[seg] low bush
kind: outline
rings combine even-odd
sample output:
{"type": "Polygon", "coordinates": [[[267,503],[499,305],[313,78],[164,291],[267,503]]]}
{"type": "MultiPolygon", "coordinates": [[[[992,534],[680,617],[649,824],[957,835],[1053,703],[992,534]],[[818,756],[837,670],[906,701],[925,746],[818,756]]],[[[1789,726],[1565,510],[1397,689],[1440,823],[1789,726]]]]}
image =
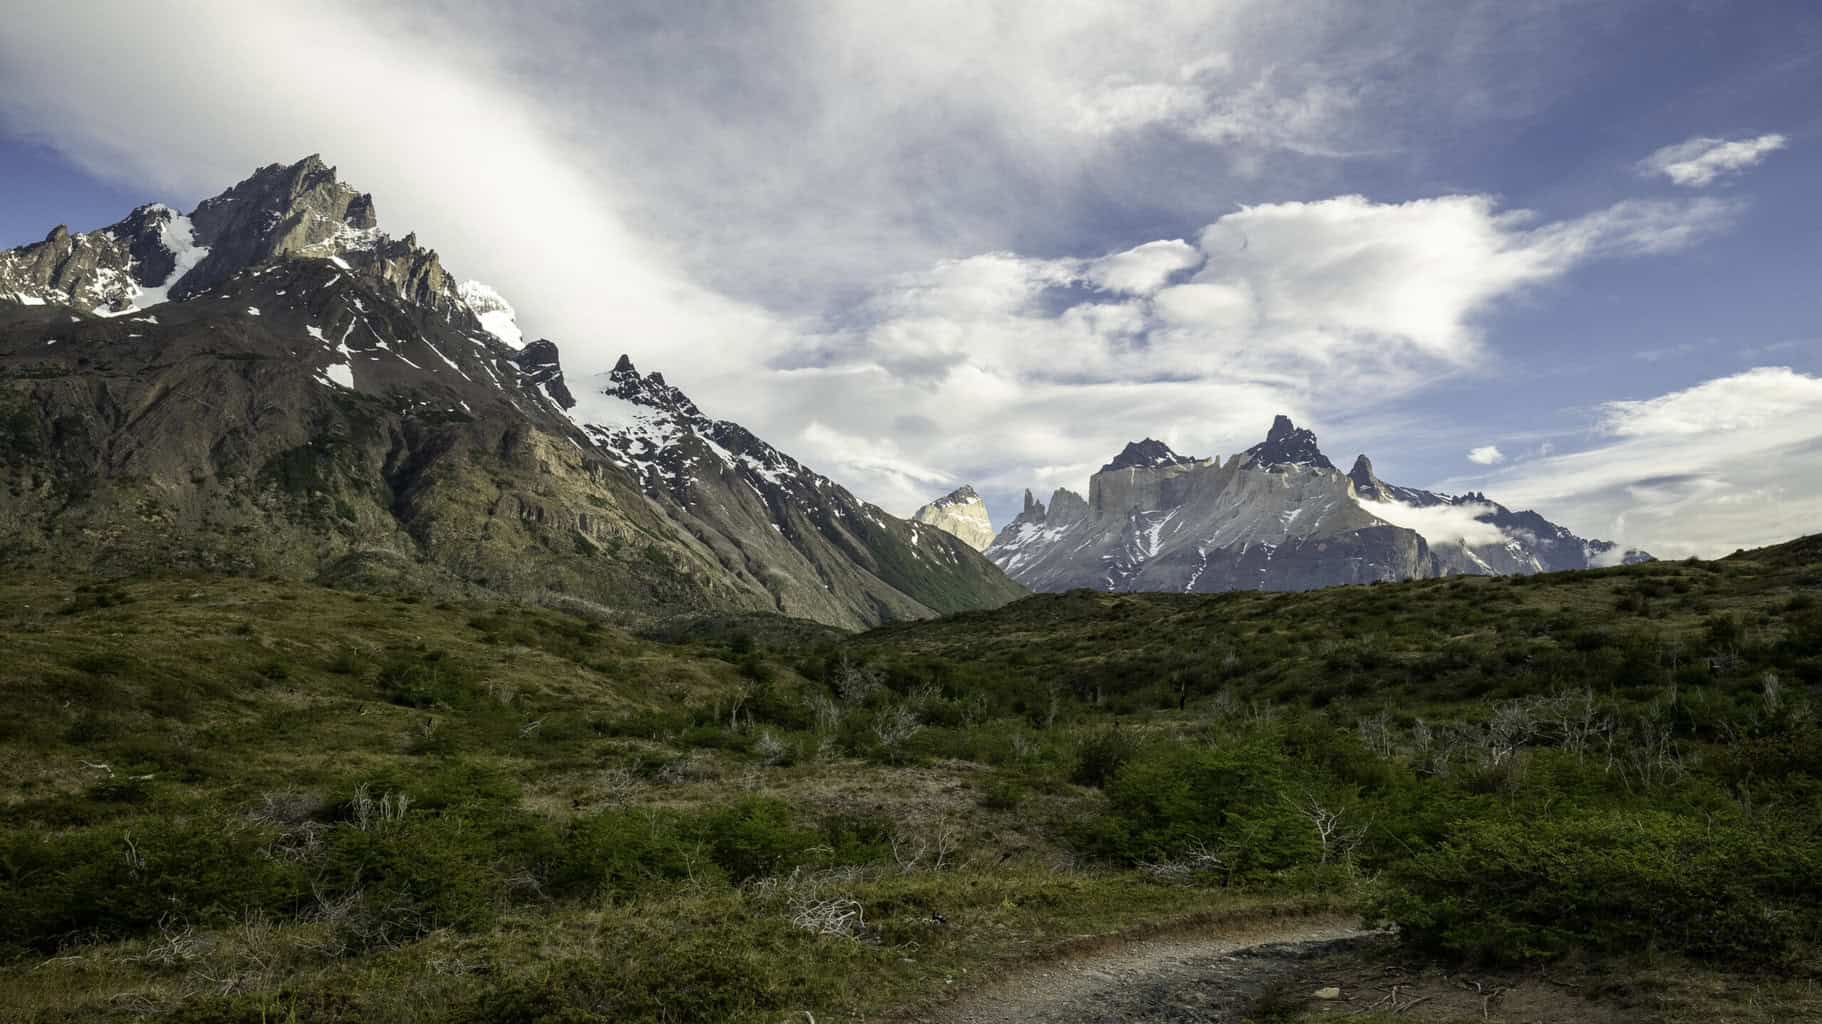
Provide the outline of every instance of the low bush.
{"type": "Polygon", "coordinates": [[[1189,850],[1217,851],[1231,876],[1243,876],[1317,861],[1321,853],[1313,831],[1288,798],[1294,784],[1283,754],[1270,740],[1258,739],[1212,748],[1165,743],[1145,749],[1122,768],[1107,788],[1110,814],[1094,825],[1090,841],[1104,852],[1133,863],[1172,857],[1189,850]]]}
{"type": "Polygon", "coordinates": [[[1463,822],[1441,846],[1393,866],[1388,889],[1376,909],[1411,941],[1431,950],[1489,961],[1549,959],[1576,950],[1615,952],[1649,949],[1706,957],[1774,960],[1821,936],[1822,892],[1815,883],[1822,860],[1816,841],[1748,823],[1714,823],[1668,812],[1586,812],[1559,817],[1463,822]]]}
{"type": "Polygon", "coordinates": [[[1078,747],[1076,764],[1070,779],[1077,784],[1099,788],[1105,787],[1138,751],[1138,743],[1133,734],[1112,728],[1095,733],[1083,740],[1078,747]]]}

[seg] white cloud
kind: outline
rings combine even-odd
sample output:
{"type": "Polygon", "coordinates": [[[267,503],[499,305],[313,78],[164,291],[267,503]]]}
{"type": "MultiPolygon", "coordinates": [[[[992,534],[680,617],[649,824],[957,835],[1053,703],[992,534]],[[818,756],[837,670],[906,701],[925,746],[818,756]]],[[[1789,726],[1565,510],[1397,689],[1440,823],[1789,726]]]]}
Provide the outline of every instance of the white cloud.
{"type": "Polygon", "coordinates": [[[1774,436],[1790,423],[1816,425],[1809,417],[1822,410],[1822,379],[1798,373],[1786,367],[1760,367],[1651,399],[1609,402],[1603,407],[1602,426],[1611,433],[1625,439],[1719,434],[1774,436]]]}
{"type": "MultiPolygon", "coordinates": [[[[867,422],[916,423],[898,443],[925,465],[942,466],[985,491],[1014,494],[1032,482],[1082,489],[1090,472],[1129,439],[1163,434],[1193,454],[1229,454],[1260,439],[1275,412],[1297,414],[1319,402],[1324,416],[1338,419],[1409,394],[1443,375],[1476,365],[1482,351],[1477,321],[1505,297],[1560,276],[1585,261],[1676,246],[1724,223],[1727,206],[1706,201],[1609,207],[1577,219],[1545,223],[1522,211],[1503,211],[1487,196],[1451,196],[1392,205],[1346,195],[1328,200],[1249,207],[1224,216],[1201,232],[1197,249],[1166,239],[1102,257],[1030,258],[1002,252],[949,261],[900,277],[865,303],[865,324],[812,337],[786,365],[823,367],[774,375],[766,386],[780,410],[815,409],[820,420],[854,434],[873,434],[867,422]],[[1034,480],[1038,467],[1083,466],[1078,476],[1034,480]]],[[[908,475],[874,475],[876,500],[905,512],[931,497],[908,475]]]]}
{"type": "Polygon", "coordinates": [[[1491,474],[1446,481],[1437,486],[1449,490],[1485,489],[1513,507],[1535,507],[1585,536],[1602,536],[1667,557],[1720,555],[1739,547],[1774,543],[1815,531],[1822,520],[1822,378],[1783,367],[1759,367],[1648,399],[1606,403],[1599,412],[1599,442],[1580,451],[1544,455],[1491,474]]]}
{"type": "Polygon", "coordinates": [[[1393,501],[1359,501],[1360,506],[1370,513],[1394,525],[1417,531],[1433,547],[1459,543],[1474,546],[1501,544],[1508,539],[1504,532],[1494,525],[1481,521],[1476,517],[1493,511],[1490,505],[1474,503],[1430,506],[1415,506],[1393,501]]]}
{"type": "Polygon", "coordinates": [[[1697,137],[1656,150],[1637,165],[1641,173],[1650,176],[1663,176],[1678,186],[1700,188],[1713,183],[1716,179],[1738,173],[1759,163],[1772,153],[1785,147],[1789,141],[1783,134],[1771,133],[1747,139],[1731,140],[1709,137],[1697,137]]]}
{"type": "Polygon", "coordinates": [[[1224,217],[1205,229],[1200,242],[1209,262],[1194,280],[1245,288],[1263,320],[1310,333],[1305,341],[1329,353],[1358,355],[1393,344],[1423,357],[1461,363],[1477,355],[1479,340],[1472,321],[1496,300],[1533,284],[1556,278],[1586,259],[1674,249],[1724,225],[1735,208],[1718,202],[1670,203],[1623,202],[1582,217],[1536,226],[1527,211],[1501,211],[1489,196],[1455,195],[1397,203],[1376,203],[1360,196],[1254,206],[1224,217]]]}
{"type": "Polygon", "coordinates": [[[853,436],[813,420],[799,433],[795,447],[800,461],[805,458],[842,483],[863,493],[923,493],[932,489],[950,487],[954,482],[947,473],[918,465],[902,455],[897,444],[889,438],[853,436]]]}
{"type": "Polygon", "coordinates": [[[1505,457],[1504,453],[1495,445],[1488,445],[1471,449],[1467,454],[1468,460],[1476,464],[1490,466],[1504,461],[1505,457]]]}
{"type": "Polygon", "coordinates": [[[1088,264],[1086,277],[1097,286],[1109,291],[1149,295],[1162,287],[1174,275],[1201,265],[1203,258],[1196,249],[1180,239],[1149,242],[1126,251],[1110,255],[1088,264]]]}

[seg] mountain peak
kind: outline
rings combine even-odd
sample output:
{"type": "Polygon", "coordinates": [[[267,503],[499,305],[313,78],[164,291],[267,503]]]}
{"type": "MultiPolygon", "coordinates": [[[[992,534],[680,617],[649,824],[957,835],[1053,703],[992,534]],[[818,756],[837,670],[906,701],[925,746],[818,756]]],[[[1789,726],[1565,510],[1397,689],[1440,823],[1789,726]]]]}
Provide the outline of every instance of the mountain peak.
{"type": "Polygon", "coordinates": [[[1198,461],[1191,457],[1178,454],[1163,442],[1148,437],[1140,441],[1129,442],[1118,456],[1102,467],[1101,473],[1121,469],[1156,468],[1163,466],[1187,464],[1198,461]]]}
{"type": "Polygon", "coordinates": [[[692,417],[701,416],[700,409],[678,388],[668,385],[661,373],[655,372],[641,377],[628,355],[623,354],[609,373],[610,386],[605,389],[605,393],[635,404],[692,417]]]}
{"type": "Polygon", "coordinates": [[[1347,475],[1358,497],[1377,500],[1385,497],[1385,488],[1376,476],[1371,461],[1363,452],[1357,458],[1347,475]]]}
{"type": "Polygon", "coordinates": [[[511,357],[525,375],[529,383],[544,389],[546,394],[564,410],[572,409],[577,404],[572,392],[567,388],[561,366],[559,348],[548,339],[539,339],[523,346],[511,357]]]}
{"type": "Polygon", "coordinates": [[[994,533],[984,504],[970,484],[965,484],[952,492],[921,507],[911,516],[914,521],[936,527],[956,537],[978,551],[983,550],[994,541],[994,533]]]}
{"type": "Polygon", "coordinates": [[[482,328],[510,347],[517,349],[524,345],[523,333],[516,322],[516,310],[498,291],[479,281],[469,280],[458,286],[457,293],[475,315],[479,318],[482,328]]]}
{"type": "Polygon", "coordinates": [[[1310,466],[1329,469],[1336,468],[1320,450],[1315,435],[1311,430],[1298,428],[1288,416],[1279,413],[1275,418],[1265,441],[1246,450],[1244,468],[1270,468],[1278,466],[1310,466]]]}

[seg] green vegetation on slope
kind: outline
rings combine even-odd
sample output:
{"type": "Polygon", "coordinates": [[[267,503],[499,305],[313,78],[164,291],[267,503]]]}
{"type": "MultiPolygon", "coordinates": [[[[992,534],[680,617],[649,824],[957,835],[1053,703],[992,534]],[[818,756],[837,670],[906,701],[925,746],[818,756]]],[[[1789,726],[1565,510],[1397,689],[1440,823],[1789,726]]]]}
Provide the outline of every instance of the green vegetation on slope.
{"type": "Polygon", "coordinates": [[[1822,736],[1814,714],[1822,673],[1822,545],[1814,539],[1729,559],[1518,579],[1458,579],[1291,594],[1034,596],[1003,609],[849,636],[765,615],[676,623],[641,636],[550,610],[487,603],[439,604],[259,581],[169,578],[96,585],[44,579],[0,583],[0,757],[13,781],[0,804],[0,980],[15,1019],[550,1021],[852,1019],[949,991],[989,965],[1030,956],[1065,938],[1199,915],[1350,905],[1398,923],[1409,944],[1449,958],[1520,964],[1572,953],[1658,956],[1745,972],[1815,972],[1822,899],[1822,736]]]}

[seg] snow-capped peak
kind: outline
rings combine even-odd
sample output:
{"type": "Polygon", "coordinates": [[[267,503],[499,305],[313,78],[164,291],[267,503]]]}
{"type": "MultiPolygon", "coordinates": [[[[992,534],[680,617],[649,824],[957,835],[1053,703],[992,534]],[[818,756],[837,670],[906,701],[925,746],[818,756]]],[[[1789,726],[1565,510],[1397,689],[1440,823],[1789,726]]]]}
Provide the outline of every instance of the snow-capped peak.
{"type": "Polygon", "coordinates": [[[523,335],[516,321],[516,311],[499,292],[482,282],[470,280],[461,284],[458,290],[459,296],[480,321],[483,328],[502,342],[515,349],[523,347],[523,335]]]}

